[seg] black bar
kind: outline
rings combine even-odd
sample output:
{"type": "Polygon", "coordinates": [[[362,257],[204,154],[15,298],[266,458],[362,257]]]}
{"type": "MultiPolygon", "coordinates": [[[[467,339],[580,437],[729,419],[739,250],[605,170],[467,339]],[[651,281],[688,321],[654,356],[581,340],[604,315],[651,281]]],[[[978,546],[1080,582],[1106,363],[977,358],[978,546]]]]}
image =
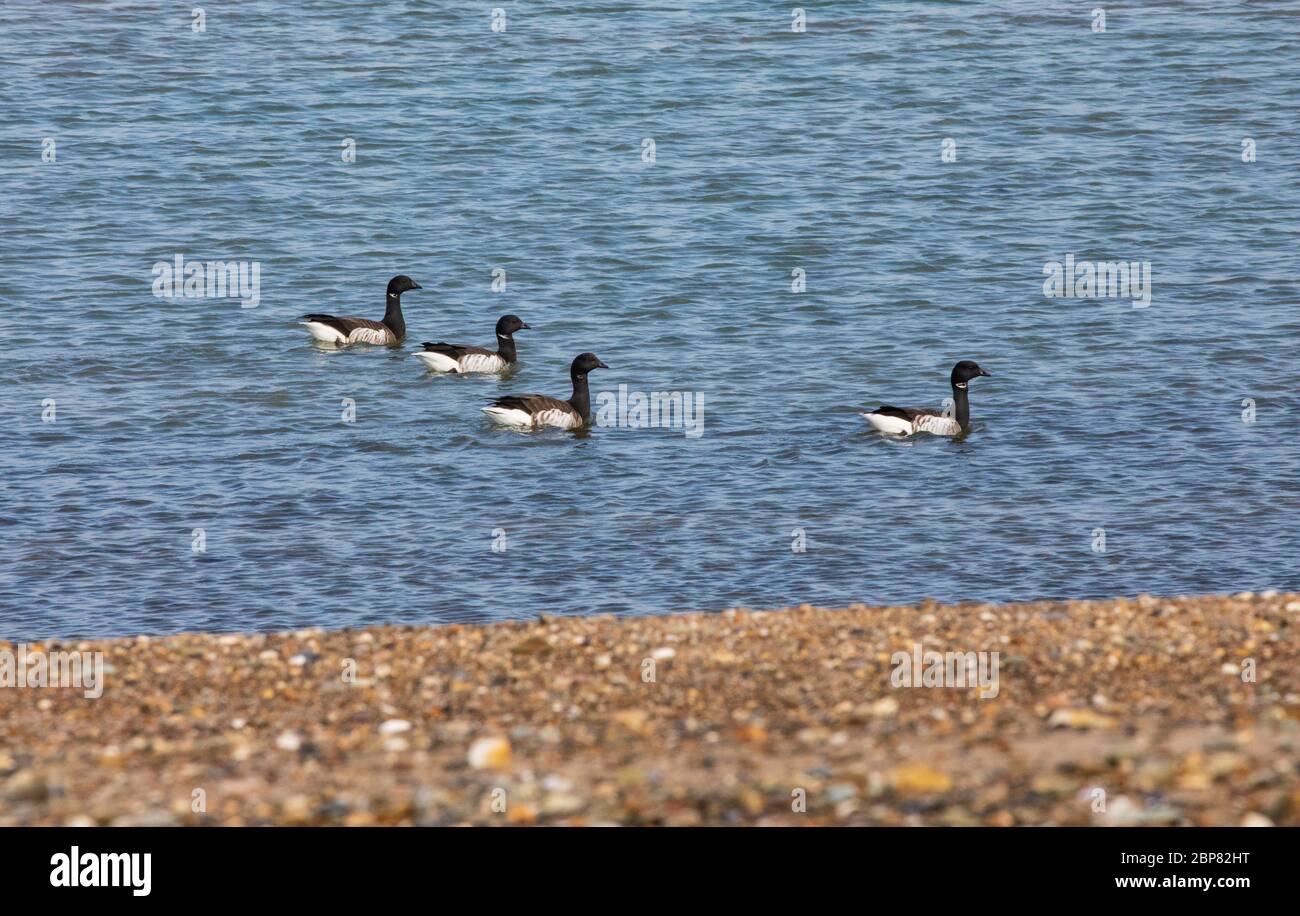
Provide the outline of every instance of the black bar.
{"type": "Polygon", "coordinates": [[[717,893],[733,901],[752,896],[763,902],[785,894],[860,893],[864,902],[890,898],[934,905],[991,894],[999,901],[1057,902],[1101,899],[1182,903],[1197,898],[1228,906],[1260,891],[1274,895],[1294,886],[1292,831],[1286,829],[1170,828],[894,828],[603,830],[599,828],[511,830],[457,830],[449,828],[127,828],[123,829],[17,828],[2,831],[7,898],[143,900],[129,887],[52,887],[55,855],[114,853],[150,854],[148,899],[221,905],[251,899],[334,905],[349,899],[377,905],[381,898],[432,892],[472,892],[486,907],[524,894],[538,906],[553,898],[589,897],[604,887],[614,901],[651,899],[671,887],[673,899],[707,899],[717,893]]]}

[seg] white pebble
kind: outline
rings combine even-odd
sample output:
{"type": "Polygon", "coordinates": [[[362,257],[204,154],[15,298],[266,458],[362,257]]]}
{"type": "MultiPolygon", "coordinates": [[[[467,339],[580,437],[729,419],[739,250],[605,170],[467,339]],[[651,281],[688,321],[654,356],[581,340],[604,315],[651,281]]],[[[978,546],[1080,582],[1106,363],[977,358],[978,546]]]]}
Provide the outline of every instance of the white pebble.
{"type": "Polygon", "coordinates": [[[478,739],[471,744],[468,753],[468,763],[472,768],[481,769],[490,767],[495,768],[502,768],[508,764],[510,757],[510,744],[504,737],[488,737],[478,739]]]}

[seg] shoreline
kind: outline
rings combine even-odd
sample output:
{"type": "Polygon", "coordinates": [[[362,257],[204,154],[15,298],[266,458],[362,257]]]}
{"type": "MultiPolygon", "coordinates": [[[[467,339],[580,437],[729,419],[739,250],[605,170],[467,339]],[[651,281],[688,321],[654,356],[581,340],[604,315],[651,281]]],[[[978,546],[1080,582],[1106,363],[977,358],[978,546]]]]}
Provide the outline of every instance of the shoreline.
{"type": "Polygon", "coordinates": [[[1125,598],[1095,601],[788,609],[637,617],[563,617],[524,622],[38,642],[26,646],[104,653],[103,696],[89,700],[75,687],[0,688],[0,825],[329,824],[479,824],[1300,825],[1300,682],[1294,632],[1300,620],[1300,594],[1259,595],[1125,598]],[[993,686],[898,686],[901,652],[921,662],[924,652],[980,653],[993,686]]]}

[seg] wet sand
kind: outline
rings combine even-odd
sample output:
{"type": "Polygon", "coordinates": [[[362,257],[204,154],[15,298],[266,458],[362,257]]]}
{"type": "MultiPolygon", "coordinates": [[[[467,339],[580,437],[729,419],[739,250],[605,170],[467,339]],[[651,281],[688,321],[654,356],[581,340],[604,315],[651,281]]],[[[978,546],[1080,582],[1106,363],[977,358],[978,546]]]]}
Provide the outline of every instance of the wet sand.
{"type": "Polygon", "coordinates": [[[1172,825],[1300,825],[1300,676],[1296,648],[1300,595],[1269,594],[996,605],[814,608],[637,618],[580,617],[488,625],[47,642],[26,650],[100,651],[106,666],[100,699],[70,687],[0,687],[0,824],[373,824],[1172,825]],[[896,651],[912,655],[918,643],[928,652],[998,652],[997,696],[981,699],[979,686],[895,686],[896,651]]]}

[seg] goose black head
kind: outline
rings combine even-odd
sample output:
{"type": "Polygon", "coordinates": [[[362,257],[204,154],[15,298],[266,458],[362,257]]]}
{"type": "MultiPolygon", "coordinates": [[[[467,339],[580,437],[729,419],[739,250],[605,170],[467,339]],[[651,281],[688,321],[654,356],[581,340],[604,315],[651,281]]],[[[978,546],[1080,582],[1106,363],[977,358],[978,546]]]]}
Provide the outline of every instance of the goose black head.
{"type": "Polygon", "coordinates": [[[529,329],[530,326],[514,315],[505,315],[500,318],[496,325],[496,335],[499,337],[508,337],[518,330],[529,329]]]}
{"type": "Polygon", "coordinates": [[[397,275],[389,282],[386,293],[390,296],[400,296],[403,292],[414,289],[423,289],[420,285],[416,283],[407,275],[397,275]]]}
{"type": "Polygon", "coordinates": [[[571,366],[571,375],[575,380],[584,378],[589,371],[598,368],[606,369],[610,368],[592,353],[588,352],[581,354],[575,358],[571,366]]]}
{"type": "Polygon", "coordinates": [[[969,381],[973,378],[992,375],[981,368],[976,362],[969,360],[964,360],[957,363],[954,367],[951,374],[951,385],[956,388],[966,388],[969,381]]]}

